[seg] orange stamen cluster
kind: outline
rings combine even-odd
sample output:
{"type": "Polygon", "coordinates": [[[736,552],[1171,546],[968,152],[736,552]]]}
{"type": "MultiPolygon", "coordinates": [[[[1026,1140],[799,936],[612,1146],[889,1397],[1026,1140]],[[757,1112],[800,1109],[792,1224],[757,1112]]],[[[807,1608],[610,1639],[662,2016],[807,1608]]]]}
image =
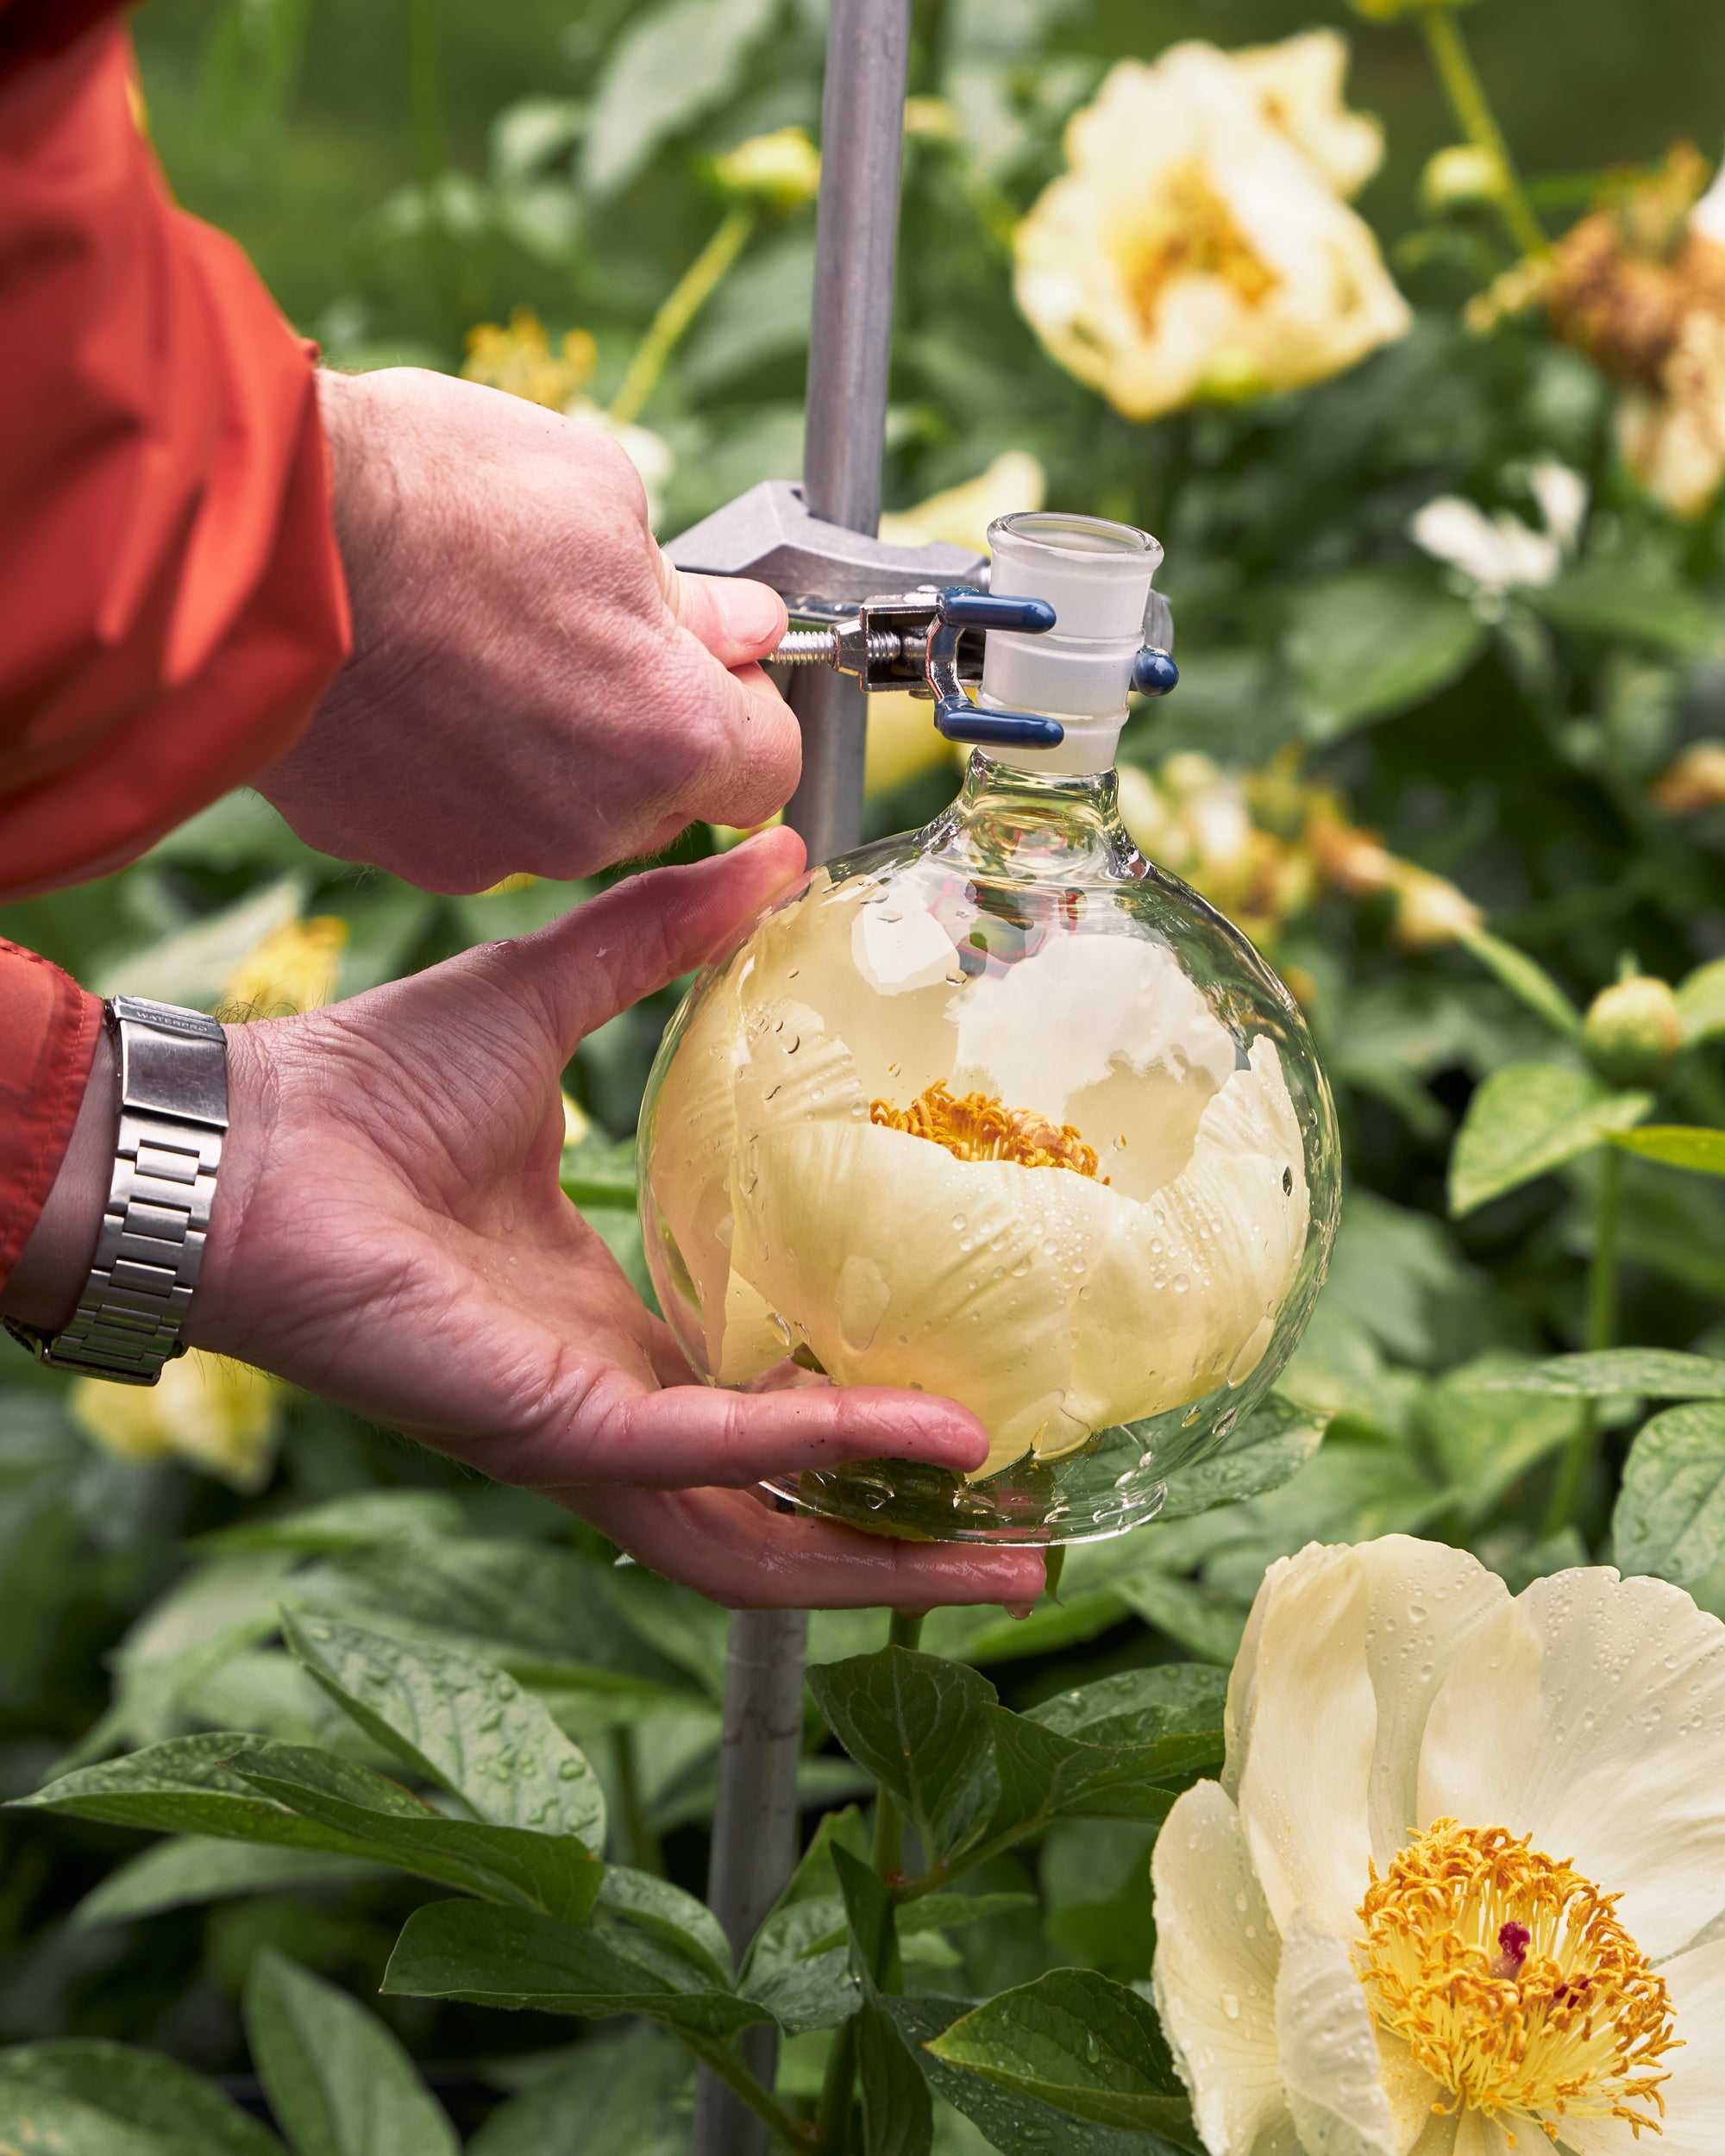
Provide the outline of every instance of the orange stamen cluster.
{"type": "Polygon", "coordinates": [[[1100,1158],[1074,1125],[1059,1125],[1032,1110],[1006,1108],[998,1099],[975,1092],[955,1097],[944,1081],[937,1081],[901,1111],[882,1099],[870,1102],[871,1123],[929,1140],[963,1162],[1005,1161],[1028,1167],[1053,1167],[1095,1179],[1100,1158]]]}
{"type": "Polygon", "coordinates": [[[1615,1915],[1616,1896],[1605,1896],[1566,1862],[1555,1862],[1501,1827],[1467,1827],[1440,1819],[1398,1854],[1381,1880],[1376,1871],[1361,1908],[1363,1975],[1377,2021],[1407,2040],[1416,2060],[1464,2105],[1529,2118],[1555,2142],[1561,2118],[1614,2117],[1658,2134],[1667,2071],[1651,2071],[1678,2042],[1667,1989],[1615,1915]]]}

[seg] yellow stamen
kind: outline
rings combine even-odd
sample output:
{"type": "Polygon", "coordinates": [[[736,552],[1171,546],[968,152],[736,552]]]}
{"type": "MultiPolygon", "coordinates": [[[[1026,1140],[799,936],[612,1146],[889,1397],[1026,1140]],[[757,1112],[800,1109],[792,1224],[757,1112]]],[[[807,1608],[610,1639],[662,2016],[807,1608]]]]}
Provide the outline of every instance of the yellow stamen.
{"type": "Polygon", "coordinates": [[[998,1098],[975,1092],[955,1097],[944,1081],[936,1081],[901,1111],[883,1099],[870,1102],[871,1123],[926,1139],[963,1161],[1006,1161],[1026,1166],[1062,1168],[1095,1180],[1099,1161],[1096,1150],[1085,1143],[1076,1126],[1057,1125],[1032,1110],[1005,1108],[998,1098]]]}
{"type": "Polygon", "coordinates": [[[1201,162],[1195,158],[1168,175],[1156,216],[1147,222],[1141,216],[1113,235],[1112,248],[1127,297],[1146,335],[1154,331],[1164,292],[1175,281],[1195,275],[1213,276],[1228,285],[1249,308],[1260,303],[1280,281],[1239,227],[1228,204],[1214,189],[1201,162]]]}
{"type": "Polygon", "coordinates": [[[1658,2134],[1667,2071],[1650,2071],[1678,2042],[1667,1989],[1615,1915],[1616,1896],[1605,1896],[1566,1862],[1555,1862],[1501,1827],[1467,1827],[1440,1819],[1398,1854],[1381,1880],[1376,1872],[1358,1913],[1365,1927],[1364,1977],[1376,2020],[1407,2040],[1416,2061],[1465,2105],[1527,2118],[1556,2141],[1560,2118],[1615,2117],[1658,2134]]]}

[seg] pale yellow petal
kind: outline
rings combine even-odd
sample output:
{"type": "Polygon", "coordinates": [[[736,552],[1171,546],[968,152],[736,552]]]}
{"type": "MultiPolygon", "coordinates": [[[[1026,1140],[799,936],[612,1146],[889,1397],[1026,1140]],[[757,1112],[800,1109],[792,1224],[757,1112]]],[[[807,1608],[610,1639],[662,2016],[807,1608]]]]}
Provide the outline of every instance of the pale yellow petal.
{"type": "Polygon", "coordinates": [[[1600,1568],[1565,1572],[1537,1583],[1476,1629],[1451,1664],[1425,1729],[1418,1783],[1419,1825],[1442,1815],[1530,1834],[1536,1850],[1573,1865],[1607,1893],[1622,1895],[1618,1914],[1642,1951],[1657,1962],[1684,1945],[1725,1902],[1725,1629],[1673,1586],[1600,1568]]]}
{"type": "Polygon", "coordinates": [[[1284,2096],[1302,2143],[1311,2156],[1405,2156],[1404,2144],[1383,2085],[1378,2049],[1365,1997],[1346,1943],[1297,1908],[1282,1930],[1282,1952],[1275,1996],[1275,2022],[1284,2096]]]}
{"type": "Polygon", "coordinates": [[[690,1015],[650,1111],[647,1151],[649,1179],[660,1218],[660,1275],[667,1316],[689,1348],[705,1339],[708,1369],[717,1371],[720,1363],[725,1286],[730,1269],[731,1180],[737,1142],[734,1090],[739,1019],[735,981],[728,974],[690,1015]]]}
{"type": "Polygon", "coordinates": [[[1230,57],[1258,93],[1265,119],[1289,137],[1339,193],[1351,197],[1373,175],[1383,158],[1383,129],[1375,119],[1347,110],[1342,94],[1348,55],[1346,41],[1333,29],[1316,29],[1266,46],[1235,49],[1230,57]]]}
{"type": "Polygon", "coordinates": [[[1297,1910],[1336,1938],[1354,1936],[1357,1908],[1369,1877],[1368,1789],[1378,1719],[1368,1660],[1369,1601],[1365,1568],[1352,1548],[1310,1549],[1271,1568],[1259,1595],[1266,1606],[1257,1634],[1248,1742],[1239,1775],[1239,1809],[1243,1830],[1273,1917],[1284,1933],[1297,1910]]]}
{"type": "Polygon", "coordinates": [[[1286,2117],[1273,2017],[1279,1946],[1243,1840],[1235,1808],[1216,1783],[1203,1781],[1178,1798],[1158,1835],[1152,1854],[1157,1940],[1153,1981],[1156,2003],[1179,2071],[1190,2094],[1199,2133],[1211,2156],[1253,2156],[1262,2134],[1286,2117]]]}

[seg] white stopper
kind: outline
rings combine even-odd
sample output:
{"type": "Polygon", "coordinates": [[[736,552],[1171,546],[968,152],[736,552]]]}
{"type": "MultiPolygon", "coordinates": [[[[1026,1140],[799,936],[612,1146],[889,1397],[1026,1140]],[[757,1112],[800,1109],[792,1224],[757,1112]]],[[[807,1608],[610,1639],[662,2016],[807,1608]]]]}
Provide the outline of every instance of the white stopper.
{"type": "Polygon", "coordinates": [[[1085,516],[1032,511],[998,518],[989,528],[991,594],[1047,600],[1056,610],[1056,626],[1042,635],[990,630],[987,638],[979,706],[1024,711],[1059,719],[1066,732],[1054,749],[1012,749],[1003,758],[1015,766],[1063,775],[1099,772],[1110,768],[1127,713],[1129,692],[1152,580],[1164,551],[1157,539],[1131,525],[1085,516]]]}

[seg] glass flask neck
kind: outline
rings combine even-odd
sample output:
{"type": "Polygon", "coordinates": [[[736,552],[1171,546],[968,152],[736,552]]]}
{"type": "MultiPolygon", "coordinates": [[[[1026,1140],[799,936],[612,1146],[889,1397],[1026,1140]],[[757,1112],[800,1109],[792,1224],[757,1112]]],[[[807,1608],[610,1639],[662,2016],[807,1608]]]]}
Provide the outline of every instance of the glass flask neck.
{"type": "Polygon", "coordinates": [[[931,855],[955,859],[997,876],[1044,881],[1084,882],[1138,880],[1146,866],[1120,818],[1117,774],[1113,768],[1076,774],[1052,774],[1012,765],[977,749],[969,757],[960,793],[921,836],[931,855]]]}

